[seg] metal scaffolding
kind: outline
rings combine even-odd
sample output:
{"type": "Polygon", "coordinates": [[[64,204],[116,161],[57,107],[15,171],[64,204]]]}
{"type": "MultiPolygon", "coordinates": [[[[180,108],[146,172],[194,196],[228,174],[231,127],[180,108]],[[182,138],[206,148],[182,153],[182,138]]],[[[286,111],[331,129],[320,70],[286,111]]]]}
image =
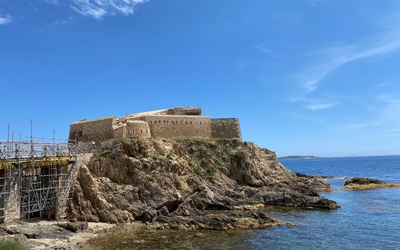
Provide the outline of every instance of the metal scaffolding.
{"type": "Polygon", "coordinates": [[[9,217],[25,218],[43,216],[53,217],[57,219],[63,214],[65,205],[71,191],[74,177],[77,170],[76,163],[76,152],[74,144],[28,142],[12,142],[8,141],[0,142],[0,221],[4,221],[9,217]]]}

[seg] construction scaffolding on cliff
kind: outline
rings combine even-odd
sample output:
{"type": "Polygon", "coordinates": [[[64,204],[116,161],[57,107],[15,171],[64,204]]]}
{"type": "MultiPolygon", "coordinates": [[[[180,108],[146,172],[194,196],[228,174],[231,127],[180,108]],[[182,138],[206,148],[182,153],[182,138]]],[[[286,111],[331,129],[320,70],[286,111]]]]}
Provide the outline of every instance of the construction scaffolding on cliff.
{"type": "Polygon", "coordinates": [[[0,222],[6,222],[15,219],[35,217],[46,217],[56,219],[63,217],[65,210],[65,206],[72,188],[74,177],[77,170],[75,145],[67,143],[57,143],[27,142],[20,141],[18,142],[6,140],[0,143],[0,222]]]}

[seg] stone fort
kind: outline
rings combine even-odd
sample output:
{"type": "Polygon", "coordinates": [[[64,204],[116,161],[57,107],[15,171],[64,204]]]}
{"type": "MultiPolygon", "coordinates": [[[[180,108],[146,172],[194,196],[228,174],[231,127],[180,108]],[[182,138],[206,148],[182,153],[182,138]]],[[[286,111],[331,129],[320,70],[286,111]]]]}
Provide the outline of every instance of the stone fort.
{"type": "Polygon", "coordinates": [[[98,143],[105,140],[124,137],[153,138],[216,138],[237,139],[241,140],[241,132],[238,118],[224,118],[212,119],[208,116],[202,115],[200,107],[177,107],[175,108],[132,114],[117,118],[111,116],[89,120],[82,120],[72,123],[70,126],[69,140],[80,142],[94,142],[98,143]]]}

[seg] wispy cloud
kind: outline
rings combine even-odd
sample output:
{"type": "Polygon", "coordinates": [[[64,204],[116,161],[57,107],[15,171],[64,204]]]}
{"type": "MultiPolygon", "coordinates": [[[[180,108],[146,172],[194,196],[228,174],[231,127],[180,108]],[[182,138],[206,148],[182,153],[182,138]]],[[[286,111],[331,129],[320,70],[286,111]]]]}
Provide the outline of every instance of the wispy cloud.
{"type": "Polygon", "coordinates": [[[7,16],[0,16],[0,25],[4,25],[12,22],[13,20],[13,18],[9,15],[5,15],[7,16]]]}
{"type": "Polygon", "coordinates": [[[315,98],[297,97],[296,98],[292,98],[291,102],[300,102],[305,104],[305,108],[309,109],[314,111],[327,109],[337,104],[331,101],[328,101],[315,98]]]}
{"type": "Polygon", "coordinates": [[[297,93],[297,97],[292,99],[292,101],[305,103],[305,108],[312,110],[321,110],[333,107],[332,100],[311,99],[311,93],[314,93],[324,82],[328,76],[340,68],[348,64],[369,59],[378,59],[384,56],[389,56],[400,51],[400,26],[392,24],[400,22],[400,15],[395,14],[387,19],[386,26],[383,26],[383,21],[381,22],[382,26],[382,31],[363,39],[358,43],[350,43],[315,49],[311,51],[306,52],[307,57],[302,67],[294,77],[300,89],[297,93]]]}
{"type": "Polygon", "coordinates": [[[379,34],[371,38],[366,42],[358,44],[352,44],[341,46],[325,48],[326,49],[319,49],[312,53],[319,55],[318,63],[311,65],[302,72],[299,76],[300,83],[304,90],[308,93],[316,90],[319,84],[330,74],[344,65],[350,63],[363,59],[381,56],[400,51],[400,28],[390,30],[385,34],[379,34]]]}
{"type": "Polygon", "coordinates": [[[137,4],[143,3],[148,0],[71,0],[70,8],[76,12],[85,16],[89,16],[94,18],[98,20],[102,19],[105,15],[115,15],[117,14],[130,15],[134,13],[134,9],[137,4]]]}
{"type": "Polygon", "coordinates": [[[319,5],[324,4],[330,0],[308,0],[308,1],[312,6],[316,6],[319,5]]]}
{"type": "Polygon", "coordinates": [[[58,0],[44,0],[44,2],[52,4],[58,4],[61,2],[58,0]]]}
{"type": "Polygon", "coordinates": [[[75,22],[75,18],[72,15],[67,18],[67,19],[55,21],[52,25],[55,26],[60,26],[69,24],[73,22],[74,20],[75,22]]]}
{"type": "Polygon", "coordinates": [[[267,56],[275,54],[273,51],[262,44],[257,44],[259,45],[255,45],[253,48],[258,51],[262,52],[264,54],[269,55],[267,56]]]}
{"type": "Polygon", "coordinates": [[[307,108],[311,110],[321,110],[330,108],[330,107],[334,105],[330,103],[315,103],[317,104],[312,104],[306,105],[306,109],[307,108]]]}
{"type": "Polygon", "coordinates": [[[380,120],[387,123],[397,123],[398,127],[400,127],[400,99],[397,98],[397,99],[388,94],[382,94],[384,95],[380,95],[377,97],[377,101],[378,101],[385,104],[386,106],[382,109],[380,110],[379,115],[380,120]]]}
{"type": "Polygon", "coordinates": [[[375,108],[370,110],[372,112],[369,117],[369,118],[346,124],[342,124],[336,128],[340,131],[357,132],[374,131],[379,134],[394,135],[400,136],[400,98],[397,98],[389,94],[383,94],[376,97],[374,104],[375,108]]]}

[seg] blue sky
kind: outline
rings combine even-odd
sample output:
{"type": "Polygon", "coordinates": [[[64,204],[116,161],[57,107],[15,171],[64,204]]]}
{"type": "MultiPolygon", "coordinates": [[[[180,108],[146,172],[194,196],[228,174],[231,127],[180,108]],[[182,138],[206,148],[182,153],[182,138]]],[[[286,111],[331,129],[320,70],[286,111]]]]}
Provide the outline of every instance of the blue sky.
{"type": "Polygon", "coordinates": [[[240,118],[243,139],[274,151],[278,156],[293,155],[339,156],[400,154],[400,1],[382,0],[297,0],[275,1],[256,0],[248,1],[205,0],[0,0],[0,139],[7,139],[7,126],[14,132],[14,138],[26,140],[30,133],[30,120],[33,120],[33,136],[52,137],[54,129],[57,138],[67,138],[70,122],[112,115],[117,117],[132,113],[181,106],[201,106],[204,114],[213,117],[236,117],[240,118]]]}

